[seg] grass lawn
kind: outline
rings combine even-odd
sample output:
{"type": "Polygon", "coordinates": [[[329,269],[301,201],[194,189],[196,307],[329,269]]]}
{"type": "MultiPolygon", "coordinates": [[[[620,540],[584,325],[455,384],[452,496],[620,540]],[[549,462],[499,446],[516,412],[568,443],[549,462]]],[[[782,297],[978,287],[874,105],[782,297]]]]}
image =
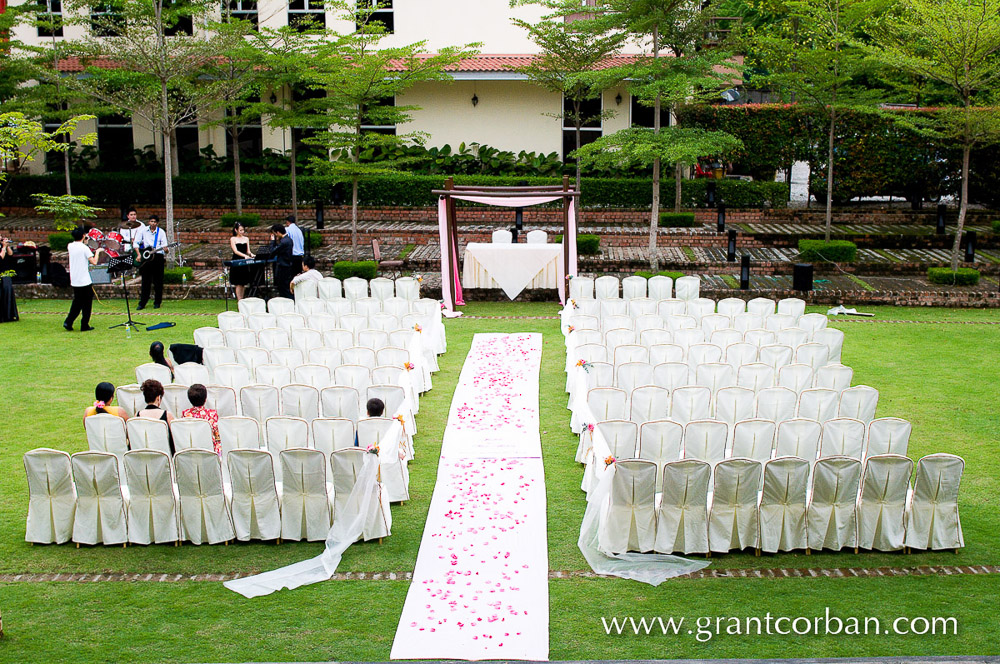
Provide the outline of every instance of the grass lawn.
{"type": "MultiPolygon", "coordinates": [[[[619,580],[577,578],[551,581],[551,658],[748,657],[998,654],[1000,631],[993,616],[1000,592],[996,576],[859,579],[677,580],[656,588],[619,580]],[[688,636],[604,636],[600,618],[618,615],[677,617],[820,613],[826,605],[838,616],[957,616],[961,628],[957,637],[720,637],[703,644],[688,636]]],[[[0,584],[6,636],[0,643],[0,662],[124,660],[139,661],[355,660],[386,659],[407,588],[407,581],[332,582],[248,601],[214,583],[0,584]]],[[[0,573],[85,572],[216,573],[267,570],[317,554],[321,545],[243,543],[227,547],[163,546],[118,548],[28,545],[23,541],[27,494],[21,455],[34,447],[47,446],[74,452],[87,448],[79,416],[98,381],[133,382],[133,367],[145,361],[150,341],[189,342],[194,328],[212,324],[222,302],[169,302],[155,315],[136,316],[143,322],[174,321],[177,327],[150,333],[106,330],[124,311],[117,301],[98,305],[94,333],[64,332],[60,324],[69,302],[22,301],[20,323],[0,325],[0,401],[6,410],[0,439],[0,573]]],[[[880,389],[879,416],[903,416],[914,423],[910,457],[946,450],[963,456],[967,463],[961,507],[967,547],[961,553],[776,555],[757,558],[742,553],[712,558],[712,567],[853,567],[1000,564],[995,534],[1000,528],[997,500],[1000,484],[993,467],[1000,458],[996,396],[1000,391],[1000,325],[876,323],[883,320],[997,322],[1000,311],[875,307],[876,322],[832,321],[847,333],[843,360],[855,370],[855,382],[880,389]]],[[[540,399],[547,496],[549,559],[551,570],[584,571],[587,565],[575,547],[584,501],[566,404],[563,342],[556,319],[476,319],[447,320],[449,352],[441,358],[433,390],[422,397],[416,460],[411,465],[411,501],[393,508],[394,534],[383,542],[353,545],[344,556],[340,571],[412,571],[436,474],[437,460],[451,396],[474,333],[537,331],[544,334],[540,399]]],[[[555,304],[481,304],[464,308],[472,316],[555,316],[555,304]]]]}

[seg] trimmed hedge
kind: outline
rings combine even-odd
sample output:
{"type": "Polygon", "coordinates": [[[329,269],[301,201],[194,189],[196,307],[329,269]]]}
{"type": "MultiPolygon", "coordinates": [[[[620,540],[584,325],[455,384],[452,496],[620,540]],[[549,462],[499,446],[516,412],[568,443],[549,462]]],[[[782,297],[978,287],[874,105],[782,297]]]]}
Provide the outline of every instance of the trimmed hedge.
{"type": "Polygon", "coordinates": [[[309,233],[305,236],[307,240],[309,250],[310,249],[316,249],[322,246],[324,242],[324,238],[322,234],[314,231],[309,233]]]}
{"type": "Polygon", "coordinates": [[[1000,234],[1000,219],[996,220],[991,221],[991,226],[993,233],[1000,234]]]}
{"type": "MultiPolygon", "coordinates": [[[[600,252],[600,237],[592,234],[577,234],[577,251],[578,255],[598,255],[600,252]]],[[[561,243],[564,235],[560,234],[554,237],[554,243],[561,243]]]]}
{"type": "Polygon", "coordinates": [[[659,227],[694,227],[700,225],[696,220],[694,213],[661,212],[659,216],[659,227]]]}
{"type": "Polygon", "coordinates": [[[248,228],[260,225],[260,215],[255,213],[226,213],[220,216],[220,225],[224,228],[233,228],[237,222],[248,228]]]}
{"type": "Polygon", "coordinates": [[[164,270],[163,281],[164,284],[180,284],[184,282],[184,277],[186,274],[186,279],[189,284],[192,280],[193,276],[193,268],[189,267],[175,267],[164,270]]]}
{"type": "Polygon", "coordinates": [[[650,271],[640,271],[635,273],[635,276],[637,276],[649,279],[655,276],[663,276],[668,277],[675,281],[679,278],[685,276],[685,274],[681,272],[671,271],[661,271],[654,273],[650,271]]]}
{"type": "MultiPolygon", "coordinates": [[[[74,173],[74,191],[88,196],[94,204],[115,205],[123,203],[146,205],[163,205],[164,191],[162,175],[141,172],[103,173],[74,173]]],[[[420,176],[404,173],[375,175],[359,182],[359,203],[364,206],[433,207],[438,202],[430,190],[443,188],[444,176],[420,176]]],[[[583,203],[586,208],[649,208],[652,200],[651,180],[647,178],[584,178],[582,182],[583,203]]],[[[197,205],[227,207],[235,205],[232,174],[223,173],[186,173],[174,178],[174,205],[197,205]]],[[[784,207],[788,202],[789,188],[785,183],[758,181],[717,180],[717,197],[733,208],[784,207]]],[[[290,181],[286,176],[247,174],[241,180],[244,205],[267,206],[289,206],[291,199],[290,181]]],[[[62,174],[41,175],[19,175],[10,177],[0,205],[33,207],[32,193],[62,194],[66,185],[62,174]]],[[[345,200],[341,186],[330,176],[300,175],[297,180],[299,204],[317,201],[345,200]]],[[[453,177],[457,184],[490,186],[543,185],[561,184],[561,178],[462,175],[453,177]]],[[[682,204],[687,207],[705,206],[706,179],[682,181],[682,204]]],[[[673,202],[673,179],[662,182],[663,202],[673,202]]],[[[458,200],[457,205],[475,205],[458,200]]]]}
{"type": "Polygon", "coordinates": [[[342,281],[351,277],[359,277],[368,280],[374,279],[377,274],[378,264],[374,261],[360,261],[356,262],[348,261],[337,261],[333,266],[334,276],[342,281]]]}
{"type": "Polygon", "coordinates": [[[67,232],[56,232],[48,235],[47,239],[49,247],[53,251],[65,251],[69,245],[73,240],[71,233],[67,232]]]}
{"type": "Polygon", "coordinates": [[[829,262],[838,263],[855,261],[857,256],[857,245],[853,242],[842,240],[832,240],[828,242],[821,240],[803,239],[798,242],[799,256],[800,260],[816,262],[829,262]]]}
{"type": "Polygon", "coordinates": [[[980,272],[972,268],[959,268],[956,273],[947,267],[932,267],[928,269],[927,277],[930,283],[946,285],[971,286],[976,285],[980,278],[980,272]]]}

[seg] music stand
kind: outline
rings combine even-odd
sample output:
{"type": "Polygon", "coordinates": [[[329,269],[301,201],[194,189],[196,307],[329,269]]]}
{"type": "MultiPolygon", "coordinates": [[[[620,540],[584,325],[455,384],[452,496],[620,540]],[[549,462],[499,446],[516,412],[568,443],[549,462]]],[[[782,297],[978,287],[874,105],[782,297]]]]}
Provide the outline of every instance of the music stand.
{"type": "Polygon", "coordinates": [[[145,326],[145,324],[134,321],[131,316],[130,302],[127,288],[126,275],[134,266],[134,257],[130,255],[123,257],[110,258],[108,265],[108,271],[109,275],[115,275],[115,273],[120,273],[127,314],[127,321],[110,326],[109,329],[114,329],[118,327],[137,326],[145,326]]]}

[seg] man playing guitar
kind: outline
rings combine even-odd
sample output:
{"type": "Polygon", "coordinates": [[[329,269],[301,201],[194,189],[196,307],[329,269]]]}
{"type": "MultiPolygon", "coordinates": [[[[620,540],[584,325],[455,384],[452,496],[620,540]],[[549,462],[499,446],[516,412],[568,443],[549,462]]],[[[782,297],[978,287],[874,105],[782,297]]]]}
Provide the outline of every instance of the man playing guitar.
{"type": "Polygon", "coordinates": [[[161,305],[165,264],[165,254],[169,251],[165,232],[159,228],[159,219],[157,215],[151,215],[146,228],[142,229],[137,238],[137,244],[135,248],[136,258],[140,257],[142,251],[153,249],[154,253],[140,266],[141,282],[140,298],[137,310],[144,309],[149,300],[151,288],[155,288],[154,295],[154,308],[158,309],[161,305]]]}

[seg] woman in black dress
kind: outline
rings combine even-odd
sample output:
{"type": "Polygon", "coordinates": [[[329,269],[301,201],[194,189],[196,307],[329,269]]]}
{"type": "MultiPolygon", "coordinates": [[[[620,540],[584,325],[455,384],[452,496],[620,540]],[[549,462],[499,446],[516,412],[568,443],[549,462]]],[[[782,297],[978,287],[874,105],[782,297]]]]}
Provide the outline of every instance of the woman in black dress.
{"type": "MultiPolygon", "coordinates": [[[[233,254],[232,260],[253,259],[254,255],[249,248],[249,239],[246,235],[245,227],[237,221],[234,226],[230,243],[233,254]]],[[[234,287],[237,300],[244,299],[245,287],[251,282],[251,268],[247,266],[232,266],[230,270],[229,281],[234,287]]]]}
{"type": "MultiPolygon", "coordinates": [[[[9,322],[19,320],[12,277],[2,276],[0,280],[0,322],[9,322]]],[[[4,237],[0,237],[0,275],[14,270],[16,265],[10,240],[4,237]]]]}

